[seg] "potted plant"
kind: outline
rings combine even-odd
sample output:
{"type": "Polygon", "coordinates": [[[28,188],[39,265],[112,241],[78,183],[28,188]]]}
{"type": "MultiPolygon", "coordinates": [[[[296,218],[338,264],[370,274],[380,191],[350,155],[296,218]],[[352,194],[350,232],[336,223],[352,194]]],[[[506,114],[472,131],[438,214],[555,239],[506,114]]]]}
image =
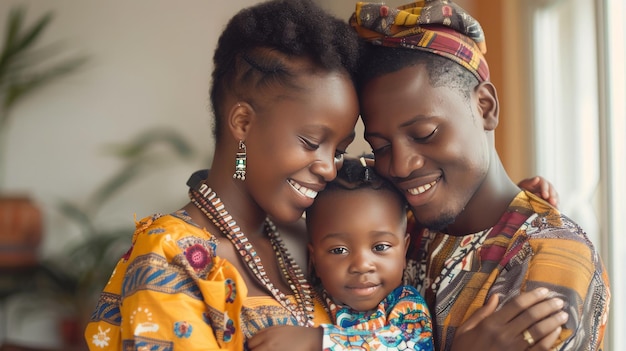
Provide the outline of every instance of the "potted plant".
{"type": "Polygon", "coordinates": [[[11,322],[20,325],[51,305],[55,306],[63,312],[57,320],[59,332],[65,346],[78,350],[86,349],[82,334],[89,317],[95,306],[100,292],[105,285],[116,263],[129,248],[134,227],[131,221],[120,226],[106,227],[96,224],[102,208],[140,177],[153,169],[157,169],[174,160],[192,160],[196,153],[184,137],[172,129],[154,128],[141,133],[129,143],[113,145],[107,148],[110,153],[123,161],[120,170],[93,191],[85,202],[79,203],[69,200],[60,200],[59,211],[80,230],[80,237],[75,239],[60,252],[45,258],[22,280],[21,289],[12,291],[13,294],[23,292],[28,293],[28,304],[20,305],[17,319],[11,322]]]}
{"type": "Polygon", "coordinates": [[[7,150],[7,139],[14,107],[34,92],[46,86],[57,79],[77,70],[88,60],[83,56],[60,60],[56,59],[62,47],[55,45],[36,47],[54,17],[50,11],[38,18],[30,26],[25,23],[26,10],[22,7],[17,7],[8,12],[4,39],[0,56],[0,214],[0,268],[14,268],[34,265],[37,260],[37,249],[41,239],[42,229],[42,216],[40,210],[27,195],[8,194],[3,190],[6,173],[5,161],[7,150]]]}
{"type": "Polygon", "coordinates": [[[82,333],[87,319],[95,306],[99,293],[106,283],[116,263],[129,248],[131,238],[134,228],[133,223],[109,228],[105,228],[94,224],[102,207],[134,181],[147,172],[175,159],[191,160],[196,153],[182,135],[171,129],[155,128],[142,132],[129,143],[114,145],[108,148],[111,154],[123,160],[121,170],[95,190],[86,203],[78,204],[68,201],[60,201],[59,208],[63,214],[80,228],[81,237],[59,254],[47,259],[42,263],[53,286],[47,291],[52,292],[52,296],[67,306],[67,310],[71,312],[64,322],[69,345],[73,342],[82,342],[82,333]],[[169,155],[163,154],[169,151],[169,155]]]}

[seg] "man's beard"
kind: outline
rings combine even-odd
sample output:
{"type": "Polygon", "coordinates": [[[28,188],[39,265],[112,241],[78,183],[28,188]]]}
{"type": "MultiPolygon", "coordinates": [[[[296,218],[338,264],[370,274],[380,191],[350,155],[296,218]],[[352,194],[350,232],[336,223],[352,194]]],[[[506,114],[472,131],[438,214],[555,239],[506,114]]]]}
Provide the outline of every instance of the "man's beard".
{"type": "Polygon", "coordinates": [[[419,217],[415,216],[417,223],[423,227],[427,228],[429,231],[436,232],[447,232],[447,227],[454,222],[457,217],[450,213],[441,213],[441,215],[435,218],[430,219],[426,219],[422,222],[419,217]]]}

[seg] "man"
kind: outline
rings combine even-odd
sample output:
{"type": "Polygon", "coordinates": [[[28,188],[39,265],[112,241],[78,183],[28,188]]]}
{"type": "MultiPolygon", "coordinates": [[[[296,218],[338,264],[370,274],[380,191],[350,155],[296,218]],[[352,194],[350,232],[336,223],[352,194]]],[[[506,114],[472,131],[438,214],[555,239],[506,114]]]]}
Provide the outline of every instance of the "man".
{"type": "Polygon", "coordinates": [[[489,70],[484,55],[486,47],[481,26],[461,8],[447,0],[420,1],[397,9],[380,4],[359,3],[350,22],[367,44],[358,83],[366,138],[373,148],[377,171],[390,180],[404,193],[413,212],[412,246],[405,282],[416,286],[425,297],[433,316],[436,350],[460,349],[524,349],[601,350],[607,318],[610,295],[606,270],[583,230],[551,205],[528,192],[522,191],[508,176],[495,149],[494,134],[500,116],[496,88],[489,80],[489,70]],[[534,294],[548,294],[559,298],[546,301],[563,311],[544,318],[529,312],[521,313],[528,305],[519,302],[534,289],[534,294]],[[500,310],[484,320],[471,315],[482,308],[493,311],[497,305],[500,310]],[[548,323],[560,320],[561,327],[550,329],[548,323]]]}

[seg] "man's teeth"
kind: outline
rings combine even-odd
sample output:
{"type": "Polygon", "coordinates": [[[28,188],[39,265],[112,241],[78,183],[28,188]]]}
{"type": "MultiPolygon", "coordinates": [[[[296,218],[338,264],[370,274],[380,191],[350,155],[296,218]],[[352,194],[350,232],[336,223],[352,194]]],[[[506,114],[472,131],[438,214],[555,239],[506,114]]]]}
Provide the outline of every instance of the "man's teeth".
{"type": "Polygon", "coordinates": [[[435,180],[430,183],[420,186],[416,188],[412,188],[407,190],[411,195],[418,195],[423,193],[428,190],[434,185],[436,184],[437,180],[435,180]]]}
{"type": "Polygon", "coordinates": [[[318,192],[311,189],[305,187],[299,184],[292,180],[289,180],[289,183],[297,190],[302,194],[307,197],[313,199],[317,196],[318,192]]]}

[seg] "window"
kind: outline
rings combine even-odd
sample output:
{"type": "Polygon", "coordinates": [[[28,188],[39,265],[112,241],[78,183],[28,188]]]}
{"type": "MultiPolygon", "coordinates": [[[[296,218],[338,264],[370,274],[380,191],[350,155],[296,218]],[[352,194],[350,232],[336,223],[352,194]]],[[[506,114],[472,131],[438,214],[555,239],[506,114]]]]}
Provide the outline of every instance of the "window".
{"type": "Polygon", "coordinates": [[[626,328],[626,308],[623,300],[618,297],[626,296],[626,274],[622,268],[626,259],[626,236],[623,232],[626,227],[626,88],[626,75],[624,67],[626,60],[626,27],[624,23],[626,8],[622,0],[605,0],[599,9],[599,36],[601,60],[600,71],[601,82],[600,91],[604,92],[601,107],[601,123],[602,157],[601,170],[603,174],[604,196],[602,218],[606,224],[607,260],[611,282],[612,295],[610,317],[611,342],[606,350],[626,350],[626,336],[623,332],[626,328]]]}
{"type": "Polygon", "coordinates": [[[532,51],[535,151],[537,172],[554,183],[561,194],[561,209],[584,228],[602,256],[610,275],[612,295],[609,326],[605,339],[605,349],[610,350],[626,350],[626,335],[617,331],[626,330],[626,308],[617,296],[626,296],[626,274],[618,269],[626,258],[626,234],[621,233],[626,226],[626,141],[626,75],[624,70],[626,29],[623,20],[626,16],[623,0],[567,0],[533,0],[530,13],[532,51]]]}

